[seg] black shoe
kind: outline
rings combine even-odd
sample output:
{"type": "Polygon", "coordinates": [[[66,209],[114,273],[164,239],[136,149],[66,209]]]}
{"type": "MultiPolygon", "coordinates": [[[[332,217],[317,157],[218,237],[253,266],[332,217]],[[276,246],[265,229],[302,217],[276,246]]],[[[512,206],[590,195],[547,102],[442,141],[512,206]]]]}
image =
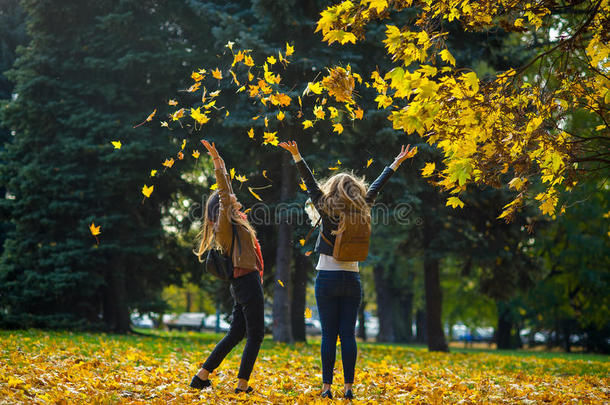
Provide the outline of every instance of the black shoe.
{"type": "Polygon", "coordinates": [[[325,391],[321,394],[322,399],[323,398],[327,398],[332,400],[333,398],[332,391],[331,393],[330,389],[325,391]]]}
{"type": "Polygon", "coordinates": [[[251,386],[247,386],[249,387],[245,390],[239,389],[240,388],[235,388],[235,394],[244,393],[249,394],[253,392],[254,390],[251,386]]]}
{"type": "Polygon", "coordinates": [[[352,400],[354,397],[351,389],[349,389],[345,392],[344,397],[346,399],[352,400]]]}
{"type": "Polygon", "coordinates": [[[190,384],[190,387],[201,390],[202,389],[206,388],[211,387],[211,383],[209,379],[203,380],[196,375],[195,375],[192,380],[190,384]]]}

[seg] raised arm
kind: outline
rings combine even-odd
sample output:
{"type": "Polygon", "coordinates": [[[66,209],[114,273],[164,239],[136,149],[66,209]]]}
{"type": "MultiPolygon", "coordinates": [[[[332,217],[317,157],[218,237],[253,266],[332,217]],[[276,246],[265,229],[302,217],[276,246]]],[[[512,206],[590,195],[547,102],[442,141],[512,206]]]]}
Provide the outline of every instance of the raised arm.
{"type": "Polygon", "coordinates": [[[403,145],[400,152],[396,157],[394,161],[391,165],[386,167],[379,177],[371,184],[367,192],[366,199],[369,204],[372,204],[376,198],[383,187],[398,168],[405,160],[414,156],[417,152],[417,147],[410,149],[410,145],[405,146],[403,145]]]}
{"type": "MultiPolygon", "coordinates": [[[[202,144],[207,148],[208,154],[212,157],[215,169],[215,174],[220,200],[217,235],[227,235],[232,237],[232,229],[230,212],[233,208],[230,196],[232,192],[230,177],[226,170],[224,162],[217,151],[214,143],[210,144],[207,140],[201,140],[202,144]]],[[[222,246],[228,245],[227,241],[220,241],[222,246]]]]}
{"type": "Polygon", "coordinates": [[[295,162],[300,175],[304,182],[309,196],[315,206],[322,195],[322,193],[311,171],[306,163],[301,156],[296,141],[290,141],[288,142],[282,142],[278,145],[292,154],[292,156],[295,162]]]}

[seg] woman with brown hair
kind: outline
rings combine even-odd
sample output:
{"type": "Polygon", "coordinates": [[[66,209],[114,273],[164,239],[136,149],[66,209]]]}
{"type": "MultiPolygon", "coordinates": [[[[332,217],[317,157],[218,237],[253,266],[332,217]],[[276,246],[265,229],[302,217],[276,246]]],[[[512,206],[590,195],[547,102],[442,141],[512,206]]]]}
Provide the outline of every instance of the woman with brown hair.
{"type": "Polygon", "coordinates": [[[331,387],[336,354],[337,337],[340,337],[344,377],[344,398],[353,399],[352,387],[354,380],[357,347],[355,337],[355,328],[358,310],[362,297],[362,291],[357,260],[364,260],[368,252],[371,218],[371,206],[382,188],[402,162],[414,154],[409,145],[401,147],[401,151],[390,166],[385,168],[382,173],[368,189],[364,179],[355,176],[351,173],[337,173],[318,185],[311,171],[301,156],[296,142],[292,141],[278,144],[291,153],[313,203],[321,218],[321,226],[315,249],[320,255],[316,269],[315,294],[322,330],[321,354],[323,374],[323,397],[332,399],[331,387]]]}
{"type": "Polygon", "coordinates": [[[234,301],[231,325],[227,334],[215,347],[197,374],[193,378],[189,386],[198,389],[211,387],[209,376],[221,363],[231,350],[246,336],[247,340],[242,356],[235,393],[245,392],[249,393],[253,391],[248,382],[264,336],[264,302],[262,286],[262,279],[264,266],[260,246],[254,229],[241,209],[242,205],[237,200],[231,186],[231,181],[223,160],[218,153],[214,144],[202,139],[203,144],[213,160],[218,191],[211,194],[207,201],[199,246],[195,253],[202,263],[204,253],[210,249],[216,248],[231,255],[234,268],[233,275],[230,281],[230,291],[234,301]]]}

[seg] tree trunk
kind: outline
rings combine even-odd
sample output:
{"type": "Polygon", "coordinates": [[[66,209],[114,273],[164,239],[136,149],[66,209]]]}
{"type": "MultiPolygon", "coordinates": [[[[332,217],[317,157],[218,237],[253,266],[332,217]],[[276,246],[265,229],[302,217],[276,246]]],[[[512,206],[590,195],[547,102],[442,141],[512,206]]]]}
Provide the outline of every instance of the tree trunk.
{"type": "Polygon", "coordinates": [[[440,277],[439,260],[425,255],[424,260],[424,272],[426,312],[427,342],[429,351],[439,351],[448,352],[448,347],[442,326],[442,293],[440,283],[440,277]]]}
{"type": "MultiPolygon", "coordinates": [[[[282,342],[289,343],[293,342],[291,314],[291,273],[290,268],[292,252],[292,234],[293,232],[292,221],[287,211],[278,211],[278,237],[276,255],[276,267],[273,302],[273,340],[277,342],[282,342]]],[[[296,181],[289,154],[285,153],[282,156],[282,173],[280,189],[280,198],[281,202],[291,201],[294,197],[294,187],[291,187],[296,181]]]]}
{"type": "Polygon", "coordinates": [[[305,313],[306,301],[306,294],[308,275],[311,268],[311,263],[308,258],[303,255],[297,250],[293,249],[294,271],[292,274],[292,283],[293,287],[292,294],[291,312],[292,324],[292,333],[295,341],[306,341],[305,313]]]}
{"type": "Polygon", "coordinates": [[[365,317],[365,313],[366,301],[362,299],[362,302],[359,308],[358,312],[359,328],[358,326],[357,336],[361,338],[364,341],[366,341],[366,332],[365,317]]]}
{"type": "Polygon", "coordinates": [[[385,271],[383,267],[378,264],[373,269],[375,288],[377,300],[377,315],[379,322],[379,332],[377,338],[377,342],[395,342],[395,337],[393,315],[392,306],[393,308],[393,300],[390,283],[388,281],[385,276],[385,271]]]}
{"type": "Polygon", "coordinates": [[[512,325],[509,308],[508,310],[502,301],[497,303],[498,319],[498,323],[496,331],[496,339],[497,349],[512,349],[511,340],[511,333],[512,325]]]}
{"type": "Polygon", "coordinates": [[[427,341],[426,326],[426,315],[424,310],[420,309],[416,311],[416,342],[420,343],[424,343],[427,341]]]}
{"type": "Polygon", "coordinates": [[[412,325],[413,321],[413,295],[411,292],[405,293],[403,291],[403,295],[398,300],[398,311],[395,311],[395,337],[397,342],[409,342],[413,341],[412,325]],[[398,314],[403,314],[400,316],[396,315],[398,314]]]}

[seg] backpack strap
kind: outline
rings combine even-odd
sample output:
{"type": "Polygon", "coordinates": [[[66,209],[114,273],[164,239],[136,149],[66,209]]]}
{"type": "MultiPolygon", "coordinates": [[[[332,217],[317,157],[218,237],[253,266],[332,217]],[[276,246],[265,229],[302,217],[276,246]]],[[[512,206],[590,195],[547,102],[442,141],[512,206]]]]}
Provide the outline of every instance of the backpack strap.
{"type": "Polygon", "coordinates": [[[306,236],[304,240],[306,241],[302,244],[304,245],[308,240],[311,236],[311,235],[316,228],[320,225],[322,219],[321,215],[316,223],[310,230],[306,236]]]}

